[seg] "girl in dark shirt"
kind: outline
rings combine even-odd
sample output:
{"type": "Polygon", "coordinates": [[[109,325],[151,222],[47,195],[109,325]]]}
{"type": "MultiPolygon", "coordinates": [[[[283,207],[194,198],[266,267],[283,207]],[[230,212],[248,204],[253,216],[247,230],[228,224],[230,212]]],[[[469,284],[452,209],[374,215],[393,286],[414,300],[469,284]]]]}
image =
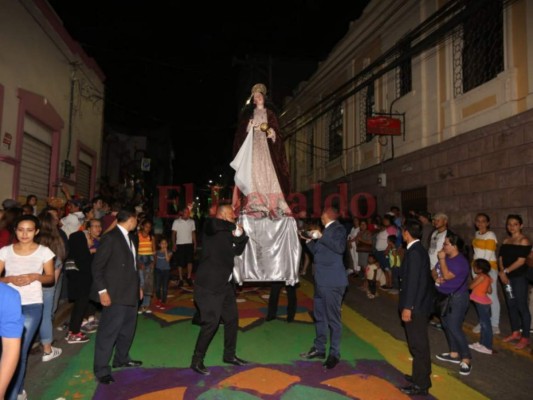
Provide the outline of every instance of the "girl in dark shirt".
{"type": "Polygon", "coordinates": [[[504,342],[518,341],[514,348],[523,349],[529,345],[531,317],[528,307],[528,282],[526,277],[527,269],[525,262],[526,258],[531,250],[531,244],[529,240],[522,232],[523,222],[521,216],[512,214],[507,216],[506,226],[509,236],[504,240],[499,253],[499,275],[500,279],[504,285],[510,284],[511,291],[506,290],[506,297],[509,313],[512,331],[511,335],[503,339],[504,342]]]}

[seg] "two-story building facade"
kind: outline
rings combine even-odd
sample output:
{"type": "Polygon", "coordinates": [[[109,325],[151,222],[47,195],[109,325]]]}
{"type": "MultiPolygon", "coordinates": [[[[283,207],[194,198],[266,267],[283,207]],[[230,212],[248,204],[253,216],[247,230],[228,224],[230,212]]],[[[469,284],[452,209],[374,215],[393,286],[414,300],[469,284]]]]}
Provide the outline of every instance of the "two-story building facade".
{"type": "MultiPolygon", "coordinates": [[[[427,210],[448,213],[453,228],[464,233],[473,232],[473,219],[477,212],[487,212],[492,218],[492,226],[503,235],[505,215],[519,212],[530,227],[533,216],[531,193],[533,186],[533,38],[533,2],[526,0],[410,0],[399,2],[391,0],[373,0],[308,81],[302,83],[285,105],[282,120],[295,192],[307,193],[309,212],[317,189],[322,202],[329,195],[343,192],[337,204],[347,212],[365,217],[375,212],[383,214],[393,205],[401,206],[403,212],[427,210]],[[394,118],[401,124],[399,135],[374,135],[368,124],[377,117],[394,118]]],[[[383,133],[393,133],[386,124],[381,125],[383,133]]]]}

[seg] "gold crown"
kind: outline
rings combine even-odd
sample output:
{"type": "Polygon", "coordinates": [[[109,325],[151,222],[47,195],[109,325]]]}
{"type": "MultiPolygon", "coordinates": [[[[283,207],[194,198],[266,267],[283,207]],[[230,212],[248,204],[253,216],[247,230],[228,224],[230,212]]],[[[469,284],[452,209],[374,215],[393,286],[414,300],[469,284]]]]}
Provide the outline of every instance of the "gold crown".
{"type": "Polygon", "coordinates": [[[267,91],[267,89],[265,85],[261,83],[260,83],[253,85],[251,92],[252,95],[258,92],[264,95],[266,95],[267,91]]]}

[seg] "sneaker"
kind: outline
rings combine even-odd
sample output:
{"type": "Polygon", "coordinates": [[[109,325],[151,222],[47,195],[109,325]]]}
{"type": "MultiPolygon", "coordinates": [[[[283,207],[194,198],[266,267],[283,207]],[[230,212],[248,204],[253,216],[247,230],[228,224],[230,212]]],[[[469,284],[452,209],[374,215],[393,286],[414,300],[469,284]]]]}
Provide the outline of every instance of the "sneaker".
{"type": "Polygon", "coordinates": [[[460,362],[460,367],[459,371],[460,375],[467,376],[470,374],[472,367],[471,365],[465,362],[460,362]]]}
{"type": "Polygon", "coordinates": [[[45,362],[47,362],[52,360],[55,358],[59,357],[62,353],[62,349],[51,346],[51,352],[49,353],[44,353],[42,357],[42,361],[45,362]]]}
{"type": "Polygon", "coordinates": [[[520,340],[521,338],[521,334],[519,331],[515,331],[510,335],[504,338],[502,341],[506,343],[517,340],[520,340]]]}
{"type": "Polygon", "coordinates": [[[481,332],[481,328],[480,324],[477,324],[472,330],[473,333],[478,334],[481,332]]]}
{"type": "Polygon", "coordinates": [[[519,341],[514,347],[516,349],[520,350],[526,348],[529,344],[529,338],[526,338],[522,337],[519,341]]]}
{"type": "Polygon", "coordinates": [[[480,343],[478,342],[476,342],[468,345],[470,349],[474,349],[474,350],[480,346],[480,343]]]}
{"type": "Polygon", "coordinates": [[[84,333],[80,332],[75,334],[71,332],[70,332],[66,339],[69,344],[73,344],[84,343],[88,342],[90,340],[84,333]]]}
{"type": "Polygon", "coordinates": [[[495,334],[496,335],[501,333],[500,330],[501,329],[497,326],[492,326],[492,330],[493,334],[495,334]]]}
{"type": "Polygon", "coordinates": [[[17,395],[17,400],[27,400],[28,396],[27,398],[27,393],[24,389],[22,392],[22,393],[17,395]]]}
{"type": "Polygon", "coordinates": [[[431,326],[439,330],[443,330],[442,324],[438,322],[434,321],[430,321],[430,326],[431,326]]]}
{"type": "Polygon", "coordinates": [[[151,314],[153,313],[151,309],[147,307],[144,308],[144,313],[147,314],[151,314]]]}
{"type": "Polygon", "coordinates": [[[485,354],[492,355],[493,353],[492,349],[490,349],[485,346],[481,344],[476,342],[477,343],[470,344],[469,347],[470,348],[478,352],[485,354]]]}
{"type": "Polygon", "coordinates": [[[97,331],[97,325],[92,321],[90,321],[85,324],[81,326],[80,331],[84,333],[84,334],[88,334],[93,333],[97,331]]]}
{"type": "Polygon", "coordinates": [[[455,357],[455,358],[450,355],[450,353],[443,353],[436,355],[436,357],[439,360],[449,362],[456,364],[462,363],[459,357],[455,357]]]}
{"type": "Polygon", "coordinates": [[[375,297],[375,295],[370,293],[367,294],[368,299],[374,299],[375,297]]]}

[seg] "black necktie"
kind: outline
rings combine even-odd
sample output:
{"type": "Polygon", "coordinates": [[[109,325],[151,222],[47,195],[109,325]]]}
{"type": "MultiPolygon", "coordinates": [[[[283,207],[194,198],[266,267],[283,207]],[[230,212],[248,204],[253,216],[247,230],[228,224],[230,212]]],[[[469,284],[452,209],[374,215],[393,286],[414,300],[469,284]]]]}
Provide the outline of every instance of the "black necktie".
{"type": "Polygon", "coordinates": [[[130,235],[128,233],[128,237],[130,250],[132,254],[133,260],[133,264],[136,271],[137,269],[136,262],[135,257],[136,259],[135,255],[134,246],[130,235]]]}

